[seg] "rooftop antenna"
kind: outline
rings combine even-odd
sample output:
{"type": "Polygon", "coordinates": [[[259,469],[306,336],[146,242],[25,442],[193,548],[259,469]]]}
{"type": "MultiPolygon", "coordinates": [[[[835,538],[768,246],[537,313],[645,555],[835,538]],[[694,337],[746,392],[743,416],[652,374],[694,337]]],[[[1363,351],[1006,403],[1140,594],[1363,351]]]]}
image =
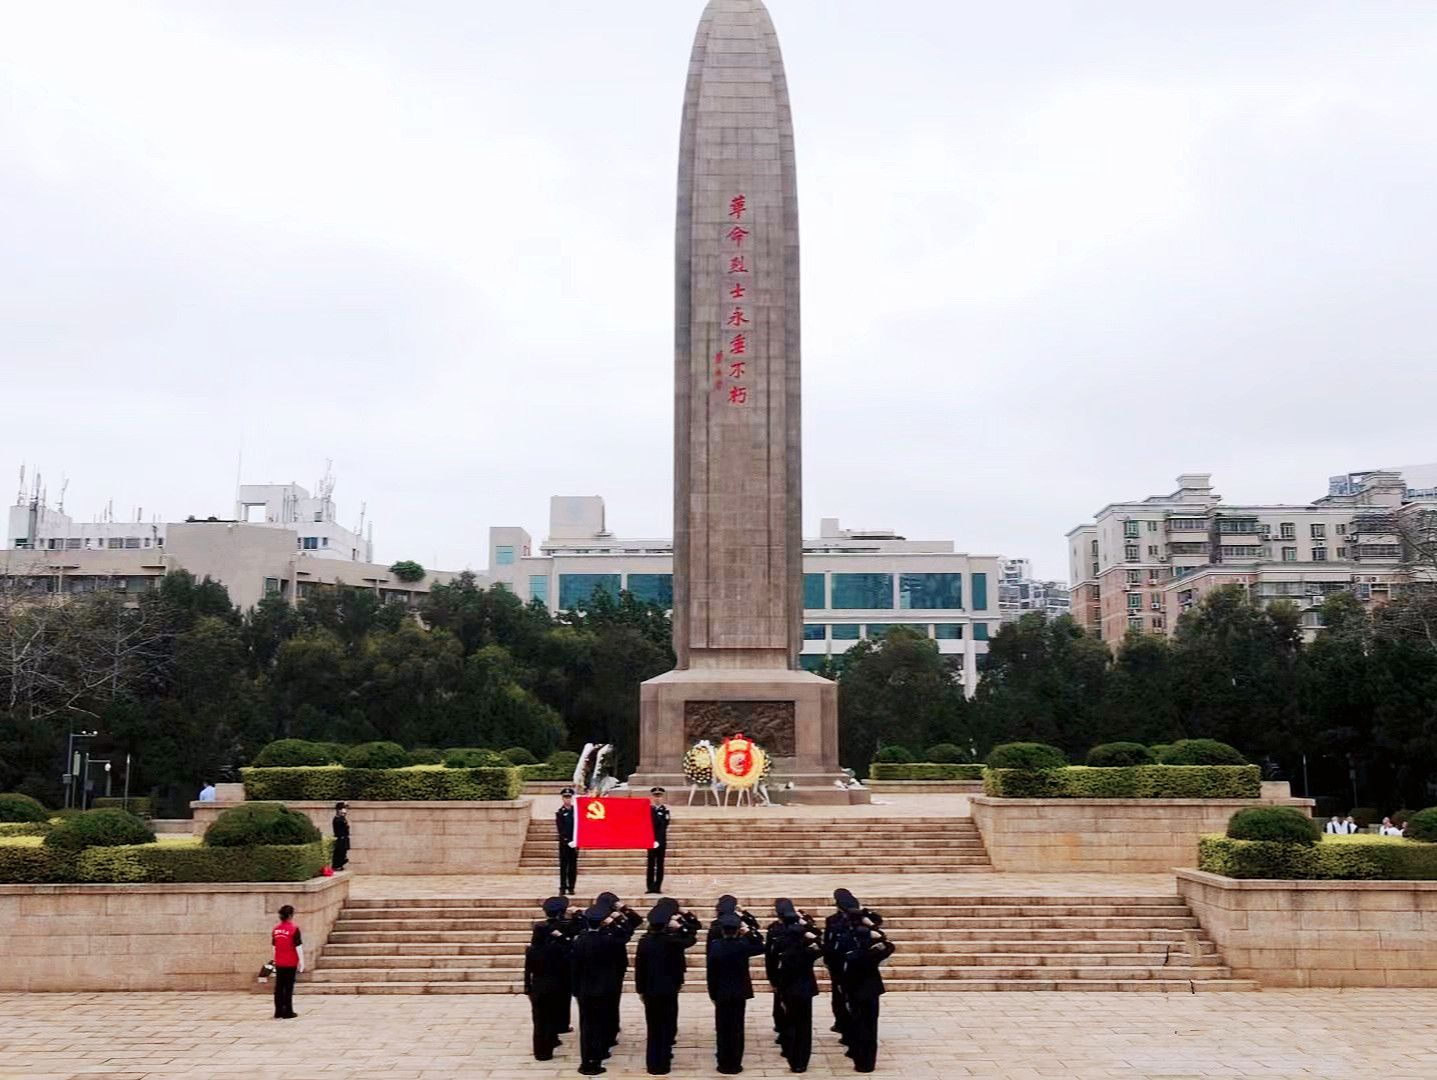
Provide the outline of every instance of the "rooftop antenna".
{"type": "Polygon", "coordinates": [[[324,474],[317,486],[318,498],[323,502],[327,502],[331,499],[335,486],[335,480],[332,470],[333,459],[326,459],[326,465],[324,474]]]}
{"type": "Polygon", "coordinates": [[[66,493],[68,486],[68,478],[62,474],[62,481],[57,509],[59,513],[63,514],[66,493]]]}
{"type": "Polygon", "coordinates": [[[361,509],[359,517],[359,523],[356,532],[362,536],[364,532],[365,524],[365,520],[367,509],[367,500],[361,503],[361,509]]]}
{"type": "Polygon", "coordinates": [[[17,491],[16,506],[24,505],[25,499],[25,477],[26,467],[23,462],[19,471],[19,485],[17,491]]]}

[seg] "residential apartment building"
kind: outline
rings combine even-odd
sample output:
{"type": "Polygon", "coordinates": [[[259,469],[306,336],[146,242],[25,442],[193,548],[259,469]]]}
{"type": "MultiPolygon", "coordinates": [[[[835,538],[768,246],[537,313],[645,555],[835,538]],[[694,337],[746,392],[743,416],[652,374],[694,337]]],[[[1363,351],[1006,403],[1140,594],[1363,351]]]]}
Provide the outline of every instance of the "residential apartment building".
{"type": "Polygon", "coordinates": [[[1430,521],[1437,506],[1437,492],[1409,487],[1400,470],[1373,470],[1331,478],[1327,495],[1304,505],[1228,505],[1213,489],[1210,474],[1183,474],[1174,493],[1104,506],[1093,523],[1078,526],[1068,533],[1073,617],[1108,642],[1119,642],[1130,629],[1168,635],[1181,615],[1220,585],[1241,585],[1261,602],[1289,601],[1302,609],[1302,626],[1309,639],[1321,628],[1319,606],[1333,592],[1350,591],[1365,603],[1382,603],[1414,575],[1402,538],[1413,521],[1430,521]]]}
{"type": "Polygon", "coordinates": [[[1013,622],[1029,612],[1040,612],[1048,618],[1054,618],[1071,613],[1071,590],[1059,582],[1038,580],[1033,577],[1031,561],[1025,558],[1002,558],[999,603],[1002,622],[1013,622]]]}
{"type": "MultiPolygon", "coordinates": [[[[960,660],[966,690],[976,687],[990,637],[1000,622],[998,587],[1001,570],[998,557],[958,553],[952,541],[912,541],[887,530],[844,530],[836,519],[823,519],[818,537],[804,540],[804,639],[800,662],[812,670],[827,657],[840,658],[856,641],[878,637],[892,625],[910,626],[936,641],[940,652],[960,660]]],[[[526,601],[537,600],[554,612],[580,607],[598,588],[616,596],[621,590],[666,607],[672,604],[672,540],[617,538],[607,527],[602,497],[552,497],[549,536],[535,549],[530,534],[517,526],[490,529],[489,579],[504,584],[526,601]]]]}
{"type": "Polygon", "coordinates": [[[385,565],[372,563],[372,538],[339,525],[331,493],[322,484],[320,497],[311,498],[299,485],[242,485],[236,503],[235,521],[212,518],[179,522],[76,522],[57,508],[49,507],[38,490],[11,507],[4,549],[0,551],[0,578],[39,594],[69,594],[108,589],[133,594],[156,587],[163,575],[179,569],[225,583],[232,600],[244,611],[275,594],[294,604],[316,590],[345,587],[372,589],[386,602],[416,603],[435,583],[452,581],[458,574],[431,570],[418,582],[400,582],[385,565]]]}

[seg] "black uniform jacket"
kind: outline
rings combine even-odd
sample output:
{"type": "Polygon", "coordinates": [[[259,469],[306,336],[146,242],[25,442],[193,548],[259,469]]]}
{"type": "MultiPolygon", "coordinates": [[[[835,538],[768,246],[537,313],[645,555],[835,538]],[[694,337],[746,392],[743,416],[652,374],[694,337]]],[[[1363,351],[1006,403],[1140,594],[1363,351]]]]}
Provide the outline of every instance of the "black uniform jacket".
{"type": "Polygon", "coordinates": [[[707,984],[710,998],[715,1002],[728,1002],[751,999],[754,995],[749,968],[749,959],[765,950],[763,935],[756,932],[730,938],[721,937],[708,943],[707,984]]]}

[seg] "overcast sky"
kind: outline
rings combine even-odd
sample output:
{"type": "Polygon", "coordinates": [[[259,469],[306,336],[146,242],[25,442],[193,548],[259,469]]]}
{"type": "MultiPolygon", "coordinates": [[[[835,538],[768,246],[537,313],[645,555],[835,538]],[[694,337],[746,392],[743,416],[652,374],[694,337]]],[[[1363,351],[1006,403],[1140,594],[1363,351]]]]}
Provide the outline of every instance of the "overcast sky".
{"type": "MultiPolygon", "coordinates": [[[[241,447],[246,482],[314,481],[333,458],[342,520],[352,523],[366,501],[380,559],[484,569],[488,526],[516,523],[543,537],[550,494],[602,494],[619,535],[671,534],[673,208],[681,93],[701,0],[484,0],[12,3],[0,9],[0,469],[41,468],[53,498],[68,475],[67,510],[88,521],[112,498],[119,514],[228,515],[241,447]]],[[[982,552],[1029,555],[1046,575],[1065,576],[1064,532],[1107,502],[1170,490],[1179,471],[1209,471],[1228,500],[1307,502],[1339,471],[1437,460],[1437,123],[1437,4],[1421,2],[969,2],[965,0],[772,0],[795,107],[803,257],[806,534],[826,515],[982,552]]]]}

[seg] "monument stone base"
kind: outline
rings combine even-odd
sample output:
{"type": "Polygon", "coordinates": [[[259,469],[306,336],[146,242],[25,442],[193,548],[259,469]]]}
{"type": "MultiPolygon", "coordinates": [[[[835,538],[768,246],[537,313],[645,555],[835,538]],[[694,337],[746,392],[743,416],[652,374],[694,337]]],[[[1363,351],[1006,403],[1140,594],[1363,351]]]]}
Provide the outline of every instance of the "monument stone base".
{"type": "Polygon", "coordinates": [[[837,686],[831,681],[805,671],[744,668],[703,668],[672,671],[640,684],[640,763],[628,782],[632,790],[641,791],[656,784],[678,790],[688,785],[681,768],[684,755],[695,743],[705,738],[718,747],[725,738],[741,732],[763,746],[774,758],[769,790],[775,802],[841,805],[869,801],[866,790],[842,791],[833,785],[842,777],[838,763],[837,686]]]}

